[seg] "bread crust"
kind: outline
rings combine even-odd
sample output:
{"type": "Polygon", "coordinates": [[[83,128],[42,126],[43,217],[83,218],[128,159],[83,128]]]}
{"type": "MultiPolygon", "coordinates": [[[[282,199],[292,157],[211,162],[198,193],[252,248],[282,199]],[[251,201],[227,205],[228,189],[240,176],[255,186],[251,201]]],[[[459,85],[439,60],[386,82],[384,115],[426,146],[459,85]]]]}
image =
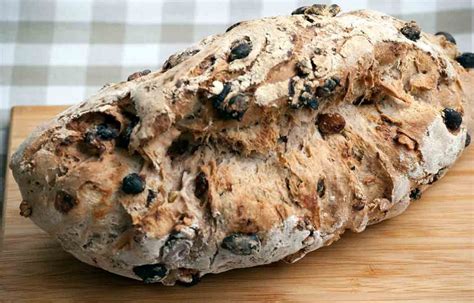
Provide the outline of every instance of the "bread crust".
{"type": "Polygon", "coordinates": [[[127,277],[171,285],[177,282],[189,283],[206,274],[281,261],[295,262],[309,252],[338,240],[346,228],[361,233],[367,226],[400,214],[453,164],[465,147],[474,79],[473,72],[465,69],[454,60],[458,53],[457,48],[443,37],[420,32],[418,40],[411,24],[374,11],[362,10],[334,16],[335,9],[326,10],[312,9],[300,14],[242,22],[223,34],[208,37],[195,46],[171,57],[158,72],[136,74],[128,81],[107,86],[87,100],[70,108],[32,134],[13,155],[10,165],[23,197],[22,208],[36,224],[59,240],[65,250],[84,262],[127,277]],[[446,108],[455,110],[452,130],[446,127],[446,108]],[[125,185],[124,177],[136,173],[125,185]],[[463,117],[459,127],[455,120],[463,117]]]}

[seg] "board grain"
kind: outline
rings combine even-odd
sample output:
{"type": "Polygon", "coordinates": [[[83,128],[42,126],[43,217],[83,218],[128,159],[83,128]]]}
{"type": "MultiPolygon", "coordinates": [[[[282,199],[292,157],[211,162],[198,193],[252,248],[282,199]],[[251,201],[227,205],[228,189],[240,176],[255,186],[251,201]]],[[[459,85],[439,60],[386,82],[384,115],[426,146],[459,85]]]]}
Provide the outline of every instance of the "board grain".
{"type": "MultiPolygon", "coordinates": [[[[55,301],[60,300],[88,302],[112,300],[168,302],[173,301],[233,302],[252,301],[278,302],[365,301],[444,301],[469,302],[474,300],[474,148],[469,147],[446,176],[431,188],[402,215],[368,228],[361,234],[346,232],[341,240],[330,246],[311,253],[296,264],[277,263],[261,267],[235,270],[221,274],[205,276],[199,284],[191,288],[144,285],[139,282],[114,275],[82,263],[63,251],[57,243],[29,220],[19,216],[18,206],[21,201],[20,193],[9,171],[6,180],[6,201],[3,244],[0,256],[0,300],[14,301],[25,300],[55,301]]],[[[17,107],[12,110],[9,152],[15,149],[34,127],[61,111],[65,107],[17,107]]]]}

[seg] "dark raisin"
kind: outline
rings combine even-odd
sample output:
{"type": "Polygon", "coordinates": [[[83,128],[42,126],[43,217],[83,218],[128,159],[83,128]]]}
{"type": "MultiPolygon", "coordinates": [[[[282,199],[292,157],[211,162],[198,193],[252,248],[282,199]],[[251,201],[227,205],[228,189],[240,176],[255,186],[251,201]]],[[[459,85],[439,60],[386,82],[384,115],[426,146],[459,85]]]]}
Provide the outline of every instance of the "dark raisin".
{"type": "Polygon", "coordinates": [[[291,98],[292,97],[295,95],[295,83],[296,81],[292,79],[289,82],[288,90],[288,94],[291,98]]]}
{"type": "Polygon", "coordinates": [[[334,17],[335,16],[340,12],[340,8],[338,5],[334,4],[330,5],[318,4],[314,4],[310,6],[305,6],[298,8],[291,13],[293,15],[305,14],[314,15],[325,15],[334,17]]]}
{"type": "Polygon", "coordinates": [[[146,207],[149,207],[153,201],[156,197],[156,193],[153,190],[149,189],[148,192],[146,203],[146,207]]]}
{"type": "Polygon", "coordinates": [[[288,141],[288,137],[286,136],[280,136],[279,138],[279,142],[280,141],[284,143],[287,143],[288,141]]]}
{"type": "Polygon", "coordinates": [[[204,197],[208,190],[208,185],[209,187],[208,181],[204,172],[201,172],[196,176],[194,184],[195,186],[195,190],[194,192],[196,197],[200,199],[204,198],[204,197]]]}
{"type": "Polygon", "coordinates": [[[120,135],[117,141],[117,146],[125,148],[127,148],[130,142],[130,138],[134,125],[133,127],[130,123],[123,131],[120,135]]]}
{"type": "Polygon", "coordinates": [[[474,53],[466,52],[457,57],[456,60],[465,68],[474,68],[474,53]]]}
{"type": "Polygon", "coordinates": [[[99,141],[109,141],[115,139],[118,135],[118,130],[109,124],[103,123],[98,125],[93,129],[86,132],[84,136],[84,141],[85,145],[83,146],[84,150],[83,151],[87,153],[100,154],[106,150],[106,146],[99,141]]]}
{"type": "Polygon", "coordinates": [[[228,28],[227,28],[225,32],[229,32],[230,31],[241,24],[242,24],[242,22],[238,22],[232,25],[228,28]]]}
{"type": "Polygon", "coordinates": [[[220,106],[220,105],[225,99],[230,92],[231,91],[231,87],[230,84],[226,83],[225,83],[221,92],[217,95],[212,98],[213,107],[216,108],[220,106]]]}
{"type": "MultiPolygon", "coordinates": [[[[305,90],[300,93],[296,103],[294,99],[289,100],[289,104],[290,108],[294,109],[298,109],[302,107],[304,107],[309,108],[314,110],[318,109],[319,105],[319,101],[318,98],[313,95],[312,89],[309,85],[305,85],[304,89],[305,90]]],[[[292,98],[295,94],[294,83],[294,81],[290,81],[289,94],[292,98]]]]}
{"type": "Polygon", "coordinates": [[[352,205],[352,209],[356,211],[360,211],[364,209],[365,207],[365,203],[361,202],[363,201],[358,201],[358,202],[352,205]]]}
{"type": "Polygon", "coordinates": [[[168,274],[168,270],[165,265],[161,264],[147,264],[149,265],[145,265],[137,266],[133,268],[133,272],[139,277],[146,283],[152,283],[161,281],[168,274]]]}
{"type": "Polygon", "coordinates": [[[400,30],[403,35],[407,38],[413,41],[418,41],[416,40],[420,39],[421,34],[421,30],[417,24],[413,21],[410,22],[405,24],[400,30]]]}
{"type": "Polygon", "coordinates": [[[106,124],[101,124],[97,126],[96,130],[96,134],[99,139],[106,141],[112,140],[118,137],[118,131],[110,126],[106,124]]]}
{"type": "Polygon", "coordinates": [[[421,194],[422,194],[421,190],[417,188],[413,189],[410,193],[409,197],[413,200],[417,200],[421,198],[421,194]]]}
{"type": "Polygon", "coordinates": [[[291,14],[291,15],[295,15],[304,14],[305,12],[308,8],[308,6],[304,6],[300,7],[294,10],[291,14]]]}
{"type": "Polygon", "coordinates": [[[317,98],[315,97],[313,97],[308,100],[305,101],[305,107],[307,107],[314,110],[317,110],[319,106],[319,102],[317,98]]]}
{"type": "Polygon", "coordinates": [[[261,247],[261,243],[259,237],[255,234],[249,234],[235,233],[224,238],[221,247],[232,252],[237,255],[250,255],[255,253],[259,251],[261,247]]]}
{"type": "Polygon", "coordinates": [[[345,120],[340,114],[336,113],[330,113],[328,114],[321,114],[318,116],[318,120],[317,122],[318,128],[321,133],[326,135],[329,134],[336,134],[342,132],[345,127],[345,120]]]}
{"type": "Polygon", "coordinates": [[[307,15],[304,15],[303,18],[310,23],[314,23],[316,21],[313,19],[311,19],[313,18],[307,15]]]}
{"type": "Polygon", "coordinates": [[[128,148],[128,146],[130,142],[130,137],[134,127],[138,124],[139,119],[136,116],[135,118],[130,121],[130,122],[122,132],[117,139],[117,146],[124,148],[128,148]]]}
{"type": "Polygon", "coordinates": [[[249,106],[249,97],[243,94],[238,94],[230,98],[221,102],[213,102],[213,105],[217,112],[220,118],[228,120],[231,119],[241,120],[244,114],[247,110],[249,106]]]}
{"type": "Polygon", "coordinates": [[[471,137],[469,133],[466,134],[465,147],[468,147],[470,145],[471,141],[471,137]]]}
{"type": "Polygon", "coordinates": [[[252,50],[252,45],[250,41],[251,40],[246,39],[245,40],[236,42],[232,45],[231,50],[229,57],[229,62],[235,60],[244,58],[248,56],[252,50]]]}
{"type": "Polygon", "coordinates": [[[339,78],[335,77],[333,77],[331,78],[326,80],[323,86],[318,87],[316,90],[316,95],[319,97],[328,97],[335,89],[339,84],[340,82],[339,78]]]}
{"type": "Polygon", "coordinates": [[[200,282],[200,279],[199,274],[194,274],[193,273],[191,282],[185,282],[178,280],[176,283],[181,286],[188,287],[194,286],[200,282]]]}
{"type": "Polygon", "coordinates": [[[145,69],[145,70],[137,72],[134,73],[130,75],[127,79],[127,81],[131,81],[137,79],[150,73],[151,73],[151,70],[147,69],[145,69]]]}
{"type": "Polygon", "coordinates": [[[318,183],[317,184],[317,192],[319,197],[322,198],[325,194],[325,184],[324,179],[319,179],[318,183]]]}
{"type": "Polygon", "coordinates": [[[172,158],[182,155],[187,152],[190,144],[189,140],[182,138],[177,138],[179,139],[174,140],[170,146],[167,151],[167,155],[171,157],[172,158]]]}
{"type": "Polygon", "coordinates": [[[76,199],[72,196],[66,192],[61,190],[57,192],[54,204],[55,209],[64,214],[66,214],[73,208],[78,204],[76,199]]]}
{"type": "Polygon", "coordinates": [[[443,116],[445,124],[448,129],[452,131],[455,131],[459,129],[462,123],[462,115],[457,111],[451,108],[445,108],[443,111],[443,116]]]}
{"type": "Polygon", "coordinates": [[[145,188],[145,180],[139,175],[135,173],[132,173],[123,178],[122,185],[122,191],[126,193],[127,194],[137,194],[143,192],[145,188]]]}
{"type": "Polygon", "coordinates": [[[30,204],[27,201],[23,200],[20,204],[19,209],[20,207],[20,215],[26,218],[26,217],[30,217],[32,213],[32,208],[30,204]]]}
{"type": "Polygon", "coordinates": [[[456,44],[456,40],[454,38],[451,34],[447,32],[444,32],[440,31],[442,32],[438,32],[434,35],[441,35],[445,37],[447,41],[452,42],[450,43],[456,44]]]}

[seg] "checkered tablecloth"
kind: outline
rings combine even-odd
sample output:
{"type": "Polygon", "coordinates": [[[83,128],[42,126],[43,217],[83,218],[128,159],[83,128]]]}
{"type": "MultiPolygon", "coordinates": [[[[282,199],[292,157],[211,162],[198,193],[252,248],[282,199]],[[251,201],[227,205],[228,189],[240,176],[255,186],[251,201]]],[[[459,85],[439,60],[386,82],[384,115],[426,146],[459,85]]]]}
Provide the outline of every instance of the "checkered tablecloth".
{"type": "MultiPolygon", "coordinates": [[[[47,104],[68,104],[77,102],[92,94],[105,83],[121,81],[133,72],[147,68],[152,70],[157,69],[169,55],[211,34],[222,32],[230,25],[238,21],[275,15],[287,15],[297,7],[316,3],[338,3],[344,11],[367,8],[381,11],[408,20],[416,20],[426,32],[435,32],[441,30],[452,32],[461,50],[473,51],[473,2],[469,0],[444,0],[430,1],[422,0],[388,1],[380,0],[338,1],[264,0],[110,0],[0,0],[0,182],[5,163],[6,138],[10,107],[16,105],[47,104]]],[[[0,183],[0,198],[4,186],[0,183]]]]}

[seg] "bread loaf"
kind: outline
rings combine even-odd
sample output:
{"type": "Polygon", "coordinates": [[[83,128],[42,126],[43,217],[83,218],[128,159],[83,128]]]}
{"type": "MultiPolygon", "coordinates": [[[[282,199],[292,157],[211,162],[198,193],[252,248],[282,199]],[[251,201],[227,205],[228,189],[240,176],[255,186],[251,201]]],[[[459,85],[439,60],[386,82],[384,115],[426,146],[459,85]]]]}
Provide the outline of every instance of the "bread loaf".
{"type": "Polygon", "coordinates": [[[309,252],[335,242],[348,229],[359,233],[370,225],[400,214],[432,184],[444,175],[469,142],[467,122],[473,100],[474,73],[455,61],[459,54],[455,44],[443,35],[434,36],[420,31],[416,23],[402,21],[374,11],[363,10],[340,14],[337,6],[315,5],[298,9],[290,16],[275,17],[237,23],[224,33],[206,38],[195,46],[170,57],[159,71],[134,73],[127,81],[107,86],[85,101],[68,109],[40,128],[25,141],[12,157],[11,167],[22,194],[21,213],[57,239],[66,250],[82,261],[117,274],[147,282],[195,284],[203,275],[283,260],[293,263],[309,252]]]}

